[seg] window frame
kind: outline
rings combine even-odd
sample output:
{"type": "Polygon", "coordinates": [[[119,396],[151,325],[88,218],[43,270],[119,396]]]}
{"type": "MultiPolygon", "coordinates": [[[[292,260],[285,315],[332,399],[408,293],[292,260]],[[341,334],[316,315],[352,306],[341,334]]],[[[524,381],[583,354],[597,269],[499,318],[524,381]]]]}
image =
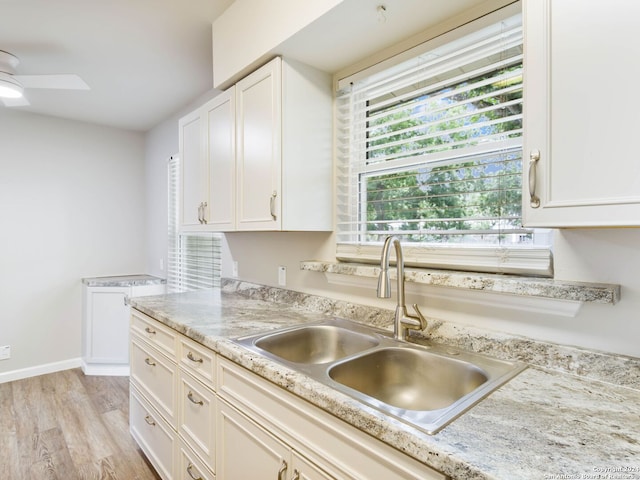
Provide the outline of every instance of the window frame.
{"type": "MultiPolygon", "coordinates": [[[[408,266],[429,268],[463,270],[492,273],[503,273],[549,277],[553,276],[553,265],[551,249],[552,239],[552,231],[538,229],[533,245],[473,245],[403,242],[405,262],[408,266]]],[[[343,90],[355,82],[361,81],[371,75],[376,75],[410,58],[424,53],[435,47],[441,46],[512,16],[521,13],[521,6],[518,2],[491,13],[423,43],[350,76],[336,80],[337,90],[343,90]]],[[[336,196],[336,223],[338,230],[347,217],[356,218],[362,223],[362,203],[366,215],[366,200],[361,189],[355,193],[353,184],[345,185],[340,179],[346,167],[339,159],[336,168],[337,175],[336,196]],[[340,198],[341,195],[360,198],[359,202],[350,202],[340,198]]],[[[382,242],[341,241],[339,230],[336,235],[336,256],[339,261],[350,262],[377,263],[382,242]]],[[[341,156],[338,93],[336,93],[336,125],[337,157],[341,156]]],[[[351,136],[359,138],[356,142],[366,143],[365,127],[359,132],[348,131],[351,136]]],[[[366,118],[362,118],[360,124],[366,124],[366,118]]],[[[522,136],[518,143],[522,149],[522,136]]]]}

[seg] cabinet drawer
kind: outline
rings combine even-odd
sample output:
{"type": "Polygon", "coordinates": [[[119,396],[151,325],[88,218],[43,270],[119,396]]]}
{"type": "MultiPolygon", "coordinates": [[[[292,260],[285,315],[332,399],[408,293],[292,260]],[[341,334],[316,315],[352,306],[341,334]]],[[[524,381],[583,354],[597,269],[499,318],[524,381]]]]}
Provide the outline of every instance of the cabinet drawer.
{"type": "Polygon", "coordinates": [[[215,390],[215,374],[216,370],[215,359],[215,353],[203,346],[185,337],[181,336],[179,340],[179,361],[181,366],[187,371],[203,382],[210,389],[215,390]]]}
{"type": "Polygon", "coordinates": [[[171,358],[175,356],[176,352],[176,344],[178,333],[157,321],[132,308],[131,319],[131,330],[139,335],[171,358]]]}
{"type": "Polygon", "coordinates": [[[144,342],[136,335],[132,335],[131,342],[131,381],[143,392],[170,424],[176,427],[176,404],[175,393],[177,389],[177,366],[158,351],[144,342]]]}
{"type": "Polygon", "coordinates": [[[175,454],[175,434],[172,429],[149,403],[139,394],[135,388],[130,389],[130,429],[132,435],[163,480],[170,480],[174,478],[175,454]]]}
{"type": "Polygon", "coordinates": [[[180,370],[179,395],[179,412],[178,431],[182,437],[204,461],[213,472],[215,463],[216,399],[215,394],[205,387],[201,382],[180,370]]]}
{"type": "Polygon", "coordinates": [[[214,480],[215,476],[211,471],[183,440],[178,440],[178,454],[176,473],[177,478],[188,480],[214,480]]]}

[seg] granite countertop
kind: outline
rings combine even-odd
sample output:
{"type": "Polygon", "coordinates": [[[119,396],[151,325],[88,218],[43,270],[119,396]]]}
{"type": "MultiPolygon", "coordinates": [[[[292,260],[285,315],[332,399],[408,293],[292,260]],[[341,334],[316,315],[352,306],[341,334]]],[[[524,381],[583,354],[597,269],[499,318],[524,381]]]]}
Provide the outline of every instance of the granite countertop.
{"type": "MultiPolygon", "coordinates": [[[[454,479],[466,480],[485,479],[619,478],[640,479],[640,388],[618,385],[532,365],[435,435],[429,435],[399,422],[276,362],[250,352],[229,339],[296,324],[317,321],[333,315],[385,327],[390,325],[389,312],[273,288],[237,283],[218,289],[130,299],[133,307],[356,427],[454,479]]],[[[635,359],[626,359],[627,364],[637,379],[638,364],[635,359]]]]}
{"type": "Polygon", "coordinates": [[[137,286],[148,285],[165,284],[166,280],[165,279],[145,274],[136,274],[132,275],[111,276],[101,277],[82,278],[82,283],[87,286],[92,287],[118,287],[137,286]]]}

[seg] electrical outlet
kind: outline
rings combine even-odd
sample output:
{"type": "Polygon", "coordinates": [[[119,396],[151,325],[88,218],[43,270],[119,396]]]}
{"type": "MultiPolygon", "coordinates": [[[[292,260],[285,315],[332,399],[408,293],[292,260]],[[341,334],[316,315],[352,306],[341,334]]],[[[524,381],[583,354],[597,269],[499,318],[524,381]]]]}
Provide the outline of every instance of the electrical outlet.
{"type": "Polygon", "coordinates": [[[8,345],[0,347],[0,360],[10,359],[11,355],[11,350],[10,345],[8,345]]]}
{"type": "Polygon", "coordinates": [[[278,269],[278,282],[279,286],[286,286],[286,267],[284,266],[279,266],[278,269]]]}
{"type": "Polygon", "coordinates": [[[237,261],[233,261],[232,266],[232,277],[238,277],[238,263],[237,261]]]}

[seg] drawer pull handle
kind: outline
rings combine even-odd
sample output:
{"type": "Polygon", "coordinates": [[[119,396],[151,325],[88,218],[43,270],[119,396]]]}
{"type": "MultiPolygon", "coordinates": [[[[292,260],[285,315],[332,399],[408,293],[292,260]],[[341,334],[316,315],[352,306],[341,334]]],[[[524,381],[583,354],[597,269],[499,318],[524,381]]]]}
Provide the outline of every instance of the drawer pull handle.
{"type": "Polygon", "coordinates": [[[146,358],[145,359],[145,363],[150,366],[155,367],[156,365],[156,363],[151,361],[152,360],[148,357],[146,358]]]}
{"type": "Polygon", "coordinates": [[[300,472],[296,469],[294,469],[294,476],[293,474],[292,480],[299,480],[300,478],[300,472]]]}
{"type": "Polygon", "coordinates": [[[149,327],[146,327],[145,330],[148,334],[153,335],[155,335],[157,332],[149,327]]]}
{"type": "Polygon", "coordinates": [[[275,206],[275,202],[277,197],[277,192],[273,191],[271,196],[270,199],[270,213],[274,221],[277,220],[276,210],[275,206]]]}
{"type": "Polygon", "coordinates": [[[277,480],[283,480],[284,478],[284,476],[288,467],[287,462],[284,460],[282,460],[282,463],[280,468],[278,472],[277,480]]]}
{"type": "Polygon", "coordinates": [[[187,358],[193,362],[199,363],[203,363],[203,359],[201,358],[196,359],[192,353],[193,352],[188,352],[187,357],[187,358]]]}
{"type": "Polygon", "coordinates": [[[149,416],[151,415],[146,415],[144,418],[147,424],[151,426],[156,426],[155,420],[154,422],[152,418],[152,417],[149,416]]]}
{"type": "Polygon", "coordinates": [[[187,398],[194,404],[202,406],[204,405],[204,402],[201,400],[195,400],[194,395],[193,397],[193,392],[189,391],[187,398]]]}
{"type": "Polygon", "coordinates": [[[532,208],[540,208],[540,198],[536,194],[536,170],[537,164],[540,159],[540,150],[533,150],[530,152],[529,169],[529,174],[528,172],[529,182],[530,204],[532,208]]]}
{"type": "Polygon", "coordinates": [[[192,463],[189,463],[189,464],[186,470],[190,477],[194,480],[204,480],[198,475],[199,476],[195,476],[192,472],[192,471],[194,467],[192,463]]]}

